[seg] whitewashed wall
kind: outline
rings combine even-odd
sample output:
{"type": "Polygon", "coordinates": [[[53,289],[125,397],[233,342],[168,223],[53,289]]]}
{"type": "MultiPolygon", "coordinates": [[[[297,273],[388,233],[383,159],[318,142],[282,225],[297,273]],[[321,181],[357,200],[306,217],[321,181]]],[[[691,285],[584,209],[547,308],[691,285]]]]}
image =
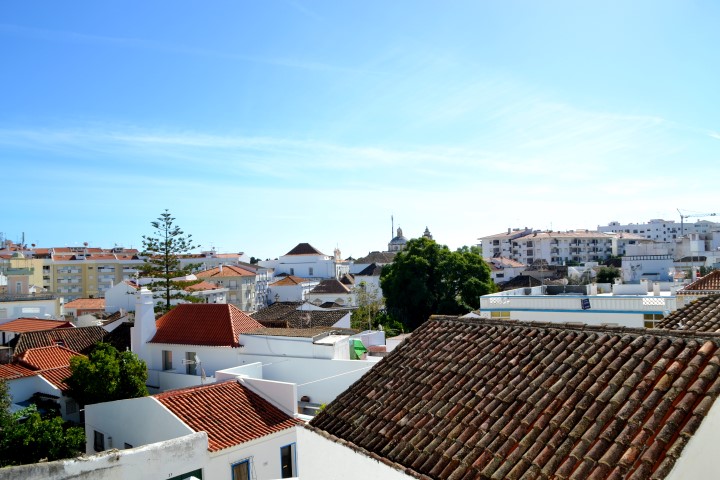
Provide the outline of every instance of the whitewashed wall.
{"type": "Polygon", "coordinates": [[[178,438],[194,432],[173,414],[153,397],[144,397],[89,405],[85,407],[86,454],[94,454],[94,430],[105,434],[105,448],[123,448],[125,443],[135,446],[146,445],[174,438],[178,438]]]}
{"type": "Polygon", "coordinates": [[[719,477],[720,472],[717,461],[718,447],[720,440],[720,406],[717,399],[695,434],[692,436],[674,467],[666,478],[668,480],[707,479],[715,479],[719,477]]]}
{"type": "Polygon", "coordinates": [[[298,475],[302,478],[310,478],[314,480],[365,480],[372,479],[395,480],[413,478],[400,471],[342,445],[332,441],[305,428],[299,428],[297,433],[299,449],[298,475]]]}
{"type": "Polygon", "coordinates": [[[202,468],[208,463],[207,440],[206,432],[200,432],[163,442],[125,450],[109,451],[81,458],[55,461],[0,469],[0,480],[63,480],[67,479],[80,480],[122,480],[167,479],[202,468]]]}

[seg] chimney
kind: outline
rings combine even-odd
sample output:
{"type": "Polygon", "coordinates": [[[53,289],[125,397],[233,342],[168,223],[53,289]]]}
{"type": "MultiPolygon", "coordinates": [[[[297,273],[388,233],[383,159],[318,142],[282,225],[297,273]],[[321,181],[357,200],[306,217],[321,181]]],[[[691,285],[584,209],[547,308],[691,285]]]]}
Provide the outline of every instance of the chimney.
{"type": "Polygon", "coordinates": [[[589,287],[590,287],[590,291],[589,295],[598,295],[598,288],[597,283],[593,282],[589,287]]]}
{"type": "Polygon", "coordinates": [[[511,232],[511,227],[508,227],[508,232],[507,230],[508,236],[511,232]]]}
{"type": "Polygon", "coordinates": [[[223,263],[219,264],[219,273],[222,273],[223,271],[223,264],[221,264],[223,263]]]}
{"type": "Polygon", "coordinates": [[[642,285],[645,292],[649,292],[650,291],[647,279],[641,279],[640,282],[641,286],[642,285]]]}
{"type": "Polygon", "coordinates": [[[146,345],[153,337],[156,332],[156,325],[154,311],[154,300],[152,292],[143,286],[136,294],[135,321],[131,331],[131,350],[150,367],[150,353],[146,345]]]}
{"type": "Polygon", "coordinates": [[[659,282],[653,282],[653,295],[656,296],[660,296],[660,286],[659,282]]]}

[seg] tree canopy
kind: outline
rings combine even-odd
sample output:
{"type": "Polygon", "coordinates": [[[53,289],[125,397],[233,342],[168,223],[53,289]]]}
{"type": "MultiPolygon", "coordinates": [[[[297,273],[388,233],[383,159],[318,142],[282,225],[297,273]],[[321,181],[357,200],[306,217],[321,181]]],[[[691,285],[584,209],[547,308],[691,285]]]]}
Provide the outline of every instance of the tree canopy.
{"type": "Polygon", "coordinates": [[[67,425],[61,417],[52,415],[47,417],[41,416],[34,404],[13,414],[8,411],[11,404],[6,382],[0,378],[0,467],[33,463],[43,460],[49,461],[77,456],[84,452],[85,440],[84,428],[67,425]]]}
{"type": "Polygon", "coordinates": [[[407,331],[412,331],[433,314],[446,314],[450,315],[463,314],[479,307],[479,296],[493,292],[497,289],[491,278],[489,266],[484,262],[478,247],[463,247],[454,252],[445,246],[424,237],[408,241],[405,249],[397,254],[392,264],[385,267],[381,275],[381,287],[386,299],[386,308],[391,317],[403,323],[407,331]]]}
{"type": "Polygon", "coordinates": [[[79,404],[84,405],[116,400],[146,396],[148,392],[145,384],[147,379],[147,370],[145,362],[137,357],[133,352],[127,351],[120,352],[111,345],[104,343],[99,343],[93,350],[88,357],[80,356],[71,358],[70,363],[71,375],[65,382],[70,388],[70,394],[79,404]]]}
{"type": "Polygon", "coordinates": [[[192,297],[184,293],[183,289],[189,285],[187,282],[172,280],[191,274],[195,265],[189,264],[182,267],[179,256],[199,247],[193,243],[191,234],[185,235],[184,231],[174,223],[175,219],[167,209],[151,225],[154,229],[154,234],[142,237],[144,264],[139,268],[141,275],[154,280],[145,287],[154,292],[160,292],[163,301],[157,303],[161,314],[172,309],[172,299],[183,299],[192,301],[192,297]]]}

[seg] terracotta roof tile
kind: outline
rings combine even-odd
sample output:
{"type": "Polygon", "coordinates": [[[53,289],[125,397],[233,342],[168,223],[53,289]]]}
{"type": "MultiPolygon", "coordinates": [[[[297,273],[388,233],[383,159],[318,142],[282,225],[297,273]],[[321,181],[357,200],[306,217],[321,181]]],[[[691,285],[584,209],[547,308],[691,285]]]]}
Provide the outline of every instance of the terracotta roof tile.
{"type": "Polygon", "coordinates": [[[247,332],[246,335],[258,335],[279,336],[302,337],[308,338],[327,333],[331,333],[341,335],[352,335],[358,332],[356,330],[328,327],[295,328],[277,328],[270,327],[266,328],[262,328],[251,332],[247,332]]]}
{"type": "Polygon", "coordinates": [[[96,344],[104,339],[107,334],[106,330],[99,326],[88,326],[90,327],[59,328],[48,330],[29,332],[22,333],[10,342],[15,354],[19,355],[31,348],[59,345],[64,346],[71,350],[82,353],[88,353],[96,344]]]}
{"type": "Polygon", "coordinates": [[[0,364],[0,379],[9,380],[19,378],[32,376],[38,373],[20,365],[12,364],[0,364]]]}
{"type": "Polygon", "coordinates": [[[334,279],[327,279],[323,280],[310,291],[310,293],[315,294],[346,294],[350,293],[350,289],[345,285],[338,280],[333,278],[334,279]]]}
{"type": "Polygon", "coordinates": [[[703,292],[720,292],[720,270],[714,270],[686,286],[676,293],[679,293],[677,294],[703,292]]]}
{"type": "Polygon", "coordinates": [[[222,268],[218,267],[195,273],[198,278],[234,277],[242,277],[255,276],[255,273],[242,267],[231,265],[223,265],[222,268]]]}
{"type": "Polygon", "coordinates": [[[105,298],[79,298],[69,302],[64,305],[65,308],[78,309],[88,309],[105,310],[105,298]]]}
{"type": "Polygon", "coordinates": [[[560,326],[556,324],[463,320],[447,317],[433,317],[313,419],[310,426],[418,477],[459,478],[664,478],[680,454],[685,444],[720,393],[720,337],[700,338],[691,333],[643,329],[560,326]]]}
{"type": "Polygon", "coordinates": [[[68,366],[72,357],[82,355],[79,353],[58,345],[44,347],[32,348],[25,351],[21,354],[16,356],[15,360],[28,367],[36,370],[40,370],[68,366]]]}
{"type": "Polygon", "coordinates": [[[277,281],[271,284],[271,286],[293,286],[308,282],[311,280],[291,275],[288,275],[277,281]]]}
{"type": "Polygon", "coordinates": [[[188,292],[200,291],[215,290],[221,288],[216,285],[206,281],[203,281],[187,286],[184,290],[188,292]]]}
{"type": "Polygon", "coordinates": [[[153,396],[195,432],[206,431],[208,436],[209,451],[214,452],[300,425],[302,422],[284,413],[272,405],[263,398],[235,380],[215,384],[170,391],[153,396]]]}
{"type": "Polygon", "coordinates": [[[370,264],[374,263],[382,265],[388,264],[392,263],[395,257],[396,252],[387,252],[373,251],[366,256],[358,259],[353,262],[356,264],[370,264]]]}
{"type": "Polygon", "coordinates": [[[231,304],[196,304],[188,303],[178,305],[169,312],[158,319],[156,323],[157,331],[150,343],[220,346],[239,347],[239,334],[247,333],[262,327],[258,322],[231,304]]]}
{"type": "Polygon", "coordinates": [[[297,310],[303,302],[276,302],[268,307],[260,310],[250,316],[267,327],[307,328],[316,327],[330,327],[334,325],[349,313],[349,310],[297,310]]]}
{"type": "Polygon", "coordinates": [[[671,330],[682,330],[702,332],[720,332],[720,295],[712,295],[701,297],[673,312],[657,324],[656,328],[671,330]]]}
{"type": "Polygon", "coordinates": [[[64,381],[71,376],[71,371],[69,366],[64,366],[55,368],[41,370],[36,373],[44,378],[55,386],[62,391],[65,392],[69,390],[69,386],[64,381]]]}
{"type": "Polygon", "coordinates": [[[52,329],[61,328],[72,328],[73,326],[70,322],[64,321],[27,318],[20,318],[1,324],[0,327],[0,331],[5,331],[10,332],[21,333],[52,329]]]}

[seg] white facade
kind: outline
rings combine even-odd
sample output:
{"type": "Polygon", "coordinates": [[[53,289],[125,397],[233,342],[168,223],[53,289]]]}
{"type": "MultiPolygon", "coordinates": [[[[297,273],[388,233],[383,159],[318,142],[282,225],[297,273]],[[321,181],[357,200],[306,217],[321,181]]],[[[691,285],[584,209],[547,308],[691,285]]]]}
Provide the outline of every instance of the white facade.
{"type": "Polygon", "coordinates": [[[307,428],[298,428],[297,434],[299,447],[302,453],[298,456],[298,473],[301,478],[310,478],[314,480],[366,480],[370,479],[397,480],[413,478],[403,472],[377,460],[331,440],[307,428]]]}
{"type": "Polygon", "coordinates": [[[338,278],[344,274],[349,273],[349,265],[343,262],[338,258],[319,253],[315,254],[284,255],[275,260],[260,261],[259,264],[263,267],[273,269],[275,277],[281,274],[291,275],[305,278],[316,279],[338,278]]]}
{"type": "MultiPolygon", "coordinates": [[[[90,454],[95,453],[95,444],[96,432],[100,433],[104,441],[105,449],[136,447],[182,438],[195,432],[152,396],[90,405],[86,406],[86,452],[90,454]]],[[[200,452],[195,451],[192,455],[202,461],[203,479],[232,479],[232,465],[244,461],[251,461],[250,467],[258,480],[281,478],[280,451],[282,447],[297,443],[296,428],[288,429],[214,452],[208,451],[208,444],[200,445],[196,444],[195,448],[205,450],[204,459],[200,452]]]]}
{"type": "Polygon", "coordinates": [[[668,247],[670,255],[678,256],[675,250],[676,244],[683,236],[691,234],[703,234],[720,231],[720,223],[703,220],[699,220],[692,222],[677,222],[673,220],[655,219],[651,219],[648,223],[631,224],[621,224],[617,221],[613,221],[604,226],[598,226],[598,231],[604,232],[623,233],[628,233],[638,235],[653,241],[661,243],[668,247]]]}
{"type": "Polygon", "coordinates": [[[680,285],[643,282],[639,284],[629,284],[613,285],[611,293],[609,284],[601,285],[588,285],[585,293],[577,293],[570,286],[572,293],[547,295],[547,286],[517,289],[481,296],[480,301],[480,310],[479,314],[481,318],[503,318],[516,320],[560,323],[575,322],[591,325],[613,325],[640,328],[653,325],[678,308],[675,291],[680,285]]]}
{"type": "Polygon", "coordinates": [[[4,320],[11,320],[21,318],[61,319],[61,299],[50,295],[46,298],[42,295],[38,295],[38,300],[12,300],[0,302],[0,324],[4,320]]]}
{"type": "Polygon", "coordinates": [[[279,280],[269,286],[268,292],[270,304],[277,302],[288,302],[305,301],[310,291],[319,284],[319,280],[310,280],[304,279],[296,284],[290,284],[282,280],[279,280]]]}
{"type": "Polygon", "coordinates": [[[65,480],[69,479],[86,480],[173,479],[201,469],[208,463],[207,436],[203,431],[174,439],[139,447],[107,451],[84,457],[32,464],[14,467],[0,468],[0,480],[65,480]]]}
{"type": "Polygon", "coordinates": [[[135,312],[135,294],[138,289],[124,281],[113,286],[105,292],[105,311],[108,313],[114,313],[122,309],[123,310],[129,312],[135,312]]]}
{"type": "Polygon", "coordinates": [[[572,230],[564,232],[525,229],[508,229],[507,233],[498,234],[480,238],[480,246],[485,257],[506,257],[526,265],[530,265],[536,260],[542,259],[553,265],[563,265],[569,262],[579,263],[596,262],[604,260],[611,255],[618,256],[624,255],[628,246],[650,241],[637,235],[629,234],[619,234],[585,230],[572,230]]]}

